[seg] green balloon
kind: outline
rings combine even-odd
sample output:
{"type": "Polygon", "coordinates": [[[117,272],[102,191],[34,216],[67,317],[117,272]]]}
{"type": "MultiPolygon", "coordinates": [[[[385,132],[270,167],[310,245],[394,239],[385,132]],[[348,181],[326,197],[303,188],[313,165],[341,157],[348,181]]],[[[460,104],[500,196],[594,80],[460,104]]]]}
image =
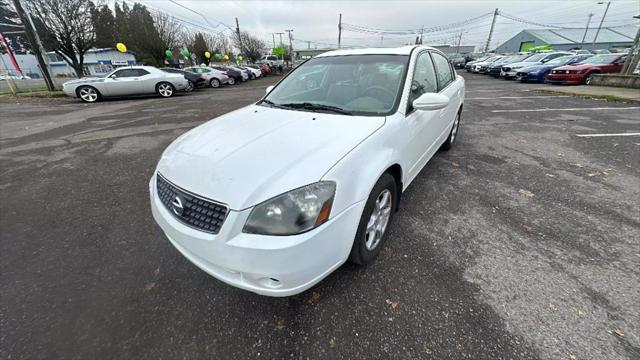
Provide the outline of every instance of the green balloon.
{"type": "Polygon", "coordinates": [[[218,61],[222,59],[222,55],[218,53],[217,52],[214,56],[215,60],[219,60],[218,61]]]}
{"type": "Polygon", "coordinates": [[[189,50],[185,49],[183,50],[182,50],[181,54],[186,58],[187,58],[191,55],[190,54],[189,50]]]}
{"type": "Polygon", "coordinates": [[[240,61],[244,60],[243,59],[243,57],[241,56],[237,56],[237,60],[240,61]]]}
{"type": "Polygon", "coordinates": [[[166,50],[165,53],[166,57],[171,57],[173,56],[173,52],[170,50],[166,50]]]}

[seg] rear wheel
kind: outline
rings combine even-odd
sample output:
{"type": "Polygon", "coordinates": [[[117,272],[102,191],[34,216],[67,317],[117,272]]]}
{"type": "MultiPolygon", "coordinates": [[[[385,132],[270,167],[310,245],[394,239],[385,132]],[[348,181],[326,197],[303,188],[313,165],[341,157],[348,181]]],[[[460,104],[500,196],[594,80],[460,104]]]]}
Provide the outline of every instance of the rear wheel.
{"type": "Polygon", "coordinates": [[[85,102],[90,103],[96,102],[96,101],[100,99],[100,94],[97,89],[94,88],[90,86],[82,86],[77,89],[77,94],[80,99],[85,102]]]}
{"type": "Polygon", "coordinates": [[[187,92],[192,92],[195,88],[195,86],[193,82],[189,80],[187,86],[184,91],[187,92]]]}
{"type": "Polygon", "coordinates": [[[231,77],[229,77],[228,82],[229,85],[234,85],[236,83],[235,78],[231,77]]]}
{"type": "Polygon", "coordinates": [[[395,207],[397,193],[395,179],[389,174],[385,173],[378,181],[371,192],[364,208],[350,255],[349,260],[354,263],[361,265],[367,264],[373,261],[378,255],[384,243],[386,231],[393,215],[393,210],[395,207]]]}
{"type": "Polygon", "coordinates": [[[454,143],[458,136],[459,130],[460,119],[461,115],[461,111],[460,110],[457,114],[453,124],[452,128],[448,137],[441,147],[442,150],[447,150],[451,149],[454,143]]]}
{"type": "Polygon", "coordinates": [[[156,92],[162,97],[168,98],[169,97],[173,96],[175,90],[172,84],[171,84],[167,82],[162,82],[156,85],[156,92]]]}
{"type": "Polygon", "coordinates": [[[210,81],[210,85],[212,88],[216,88],[220,87],[220,81],[218,79],[214,78],[213,77],[210,81]]]}

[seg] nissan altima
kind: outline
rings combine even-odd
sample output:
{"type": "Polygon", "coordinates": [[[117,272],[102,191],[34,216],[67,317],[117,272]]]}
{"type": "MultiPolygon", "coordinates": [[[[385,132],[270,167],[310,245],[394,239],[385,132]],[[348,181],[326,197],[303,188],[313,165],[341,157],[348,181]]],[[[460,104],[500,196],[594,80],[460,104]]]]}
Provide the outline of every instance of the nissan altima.
{"type": "Polygon", "coordinates": [[[458,76],[442,52],[427,46],[409,46],[398,48],[340,50],[328,52],[306,61],[273,86],[260,101],[207,122],[181,135],[163,152],[149,184],[151,206],[153,217],[174,247],[199,268],[228,284],[263,295],[288,296],[302,292],[320,281],[346,261],[362,265],[372,262],[380,253],[404,192],[438,149],[450,149],[458,137],[465,90],[464,79],[458,76]]]}

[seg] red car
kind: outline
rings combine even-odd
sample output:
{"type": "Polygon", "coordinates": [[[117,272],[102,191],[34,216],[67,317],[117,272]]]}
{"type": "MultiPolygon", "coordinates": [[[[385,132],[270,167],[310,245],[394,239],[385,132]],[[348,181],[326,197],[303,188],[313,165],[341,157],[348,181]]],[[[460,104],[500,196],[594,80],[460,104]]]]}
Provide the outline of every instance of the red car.
{"type": "Polygon", "coordinates": [[[563,66],[553,69],[545,78],[545,83],[560,84],[589,84],[591,79],[591,74],[606,73],[615,73],[620,72],[627,56],[626,54],[600,54],[588,58],[577,64],[563,66]]]}

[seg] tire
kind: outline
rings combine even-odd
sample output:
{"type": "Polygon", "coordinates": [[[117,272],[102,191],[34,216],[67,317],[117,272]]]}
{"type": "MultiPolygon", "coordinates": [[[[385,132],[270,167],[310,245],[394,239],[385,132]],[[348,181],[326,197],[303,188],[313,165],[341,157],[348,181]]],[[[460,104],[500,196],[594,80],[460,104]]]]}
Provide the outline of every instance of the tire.
{"type": "Polygon", "coordinates": [[[234,85],[236,82],[235,78],[233,77],[229,77],[228,82],[229,85],[234,85]]]}
{"type": "Polygon", "coordinates": [[[209,83],[209,85],[213,88],[219,88],[221,83],[220,82],[217,78],[212,78],[209,83]]]}
{"type": "Polygon", "coordinates": [[[171,83],[165,82],[161,82],[156,85],[156,92],[162,97],[166,98],[171,97],[175,93],[175,89],[173,85],[171,83]]]}
{"type": "Polygon", "coordinates": [[[365,265],[372,262],[378,255],[384,244],[386,231],[392,219],[397,199],[397,185],[393,177],[389,173],[384,173],[373,188],[365,205],[358,227],[349,258],[349,261],[359,265],[365,265]]]}
{"type": "Polygon", "coordinates": [[[97,101],[101,99],[101,95],[99,91],[93,87],[84,85],[86,86],[80,86],[76,91],[77,96],[84,102],[88,103],[92,103],[97,101]]]}
{"type": "Polygon", "coordinates": [[[184,91],[186,92],[190,92],[194,91],[195,87],[195,85],[192,81],[188,80],[188,84],[184,91]]]}
{"type": "Polygon", "coordinates": [[[442,144],[441,149],[446,151],[452,148],[459,135],[459,126],[461,119],[461,109],[457,114],[453,124],[452,128],[448,137],[446,141],[442,144]]]}
{"type": "Polygon", "coordinates": [[[586,85],[590,85],[592,80],[592,75],[596,73],[593,72],[591,73],[590,73],[585,76],[584,83],[586,85]]]}

